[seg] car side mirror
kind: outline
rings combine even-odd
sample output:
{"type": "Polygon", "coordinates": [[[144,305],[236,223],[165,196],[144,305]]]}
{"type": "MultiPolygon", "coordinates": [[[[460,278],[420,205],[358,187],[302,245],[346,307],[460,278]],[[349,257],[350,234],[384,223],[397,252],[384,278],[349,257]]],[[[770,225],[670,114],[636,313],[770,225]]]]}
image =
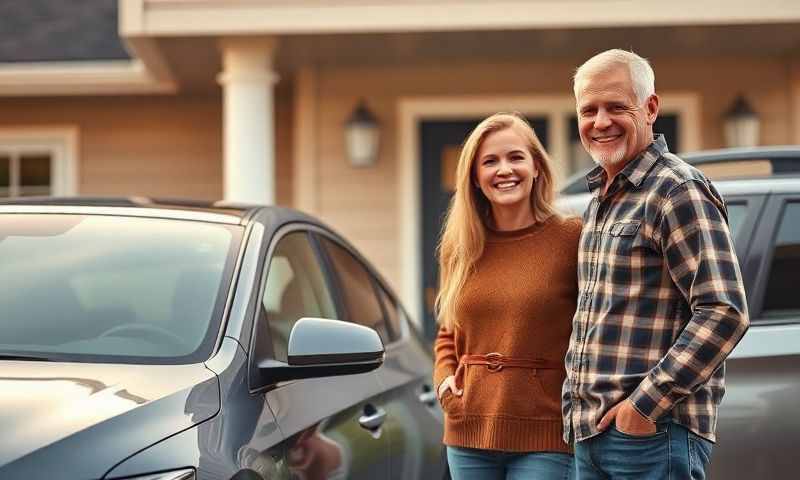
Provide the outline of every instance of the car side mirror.
{"type": "Polygon", "coordinates": [[[383,344],[377,332],[371,328],[343,321],[318,318],[302,318],[296,322],[291,331],[288,344],[288,363],[269,359],[261,361],[258,365],[262,377],[272,382],[310,378],[355,374],[369,372],[381,366],[384,358],[384,349],[383,344]]]}

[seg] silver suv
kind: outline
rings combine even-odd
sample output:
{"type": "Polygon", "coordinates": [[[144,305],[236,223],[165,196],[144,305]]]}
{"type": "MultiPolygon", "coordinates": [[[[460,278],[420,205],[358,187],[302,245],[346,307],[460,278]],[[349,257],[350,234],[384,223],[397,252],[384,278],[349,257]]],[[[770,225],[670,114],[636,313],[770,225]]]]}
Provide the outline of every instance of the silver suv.
{"type": "MultiPolygon", "coordinates": [[[[711,479],[756,479],[789,478],[796,469],[795,451],[800,442],[800,418],[797,414],[800,395],[800,243],[800,146],[723,150],[682,155],[684,159],[705,172],[725,198],[728,208],[729,220],[745,282],[752,326],[727,361],[727,391],[721,406],[718,424],[718,441],[712,458],[711,479]]],[[[578,214],[584,211],[590,200],[581,174],[570,179],[562,191],[561,206],[578,214]]]]}

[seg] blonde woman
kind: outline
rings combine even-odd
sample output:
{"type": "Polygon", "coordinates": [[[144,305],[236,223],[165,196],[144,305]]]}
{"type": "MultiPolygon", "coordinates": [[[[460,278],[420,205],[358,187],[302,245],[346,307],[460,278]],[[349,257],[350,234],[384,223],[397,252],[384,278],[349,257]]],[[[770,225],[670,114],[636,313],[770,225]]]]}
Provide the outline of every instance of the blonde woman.
{"type": "Polygon", "coordinates": [[[440,328],[435,343],[436,363],[433,377],[445,415],[445,441],[451,474],[455,480],[502,479],[571,479],[573,462],[569,446],[562,441],[561,388],[565,376],[564,357],[568,344],[577,295],[577,248],[581,225],[578,219],[564,219],[553,208],[553,178],[549,158],[532,128],[521,115],[500,113],[483,120],[466,139],[457,168],[457,184],[439,246],[440,288],[436,305],[440,328]]]}

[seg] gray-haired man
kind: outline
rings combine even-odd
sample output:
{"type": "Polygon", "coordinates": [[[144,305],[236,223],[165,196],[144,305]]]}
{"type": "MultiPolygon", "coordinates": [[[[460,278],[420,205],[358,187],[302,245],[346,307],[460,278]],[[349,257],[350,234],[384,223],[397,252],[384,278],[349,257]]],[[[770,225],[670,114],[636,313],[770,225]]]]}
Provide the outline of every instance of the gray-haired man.
{"type": "Polygon", "coordinates": [[[576,468],[578,479],[704,479],[714,442],[717,408],[724,392],[724,361],[749,326],[744,290],[721,196],[704,175],[669,152],[662,136],[654,136],[652,127],[658,115],[659,99],[654,90],[654,73],[647,61],[634,53],[610,49],[591,58],[576,71],[574,86],[581,142],[599,166],[586,177],[593,198],[585,214],[579,253],[579,299],[566,361],[567,375],[563,391],[565,441],[574,440],[576,468]]]}

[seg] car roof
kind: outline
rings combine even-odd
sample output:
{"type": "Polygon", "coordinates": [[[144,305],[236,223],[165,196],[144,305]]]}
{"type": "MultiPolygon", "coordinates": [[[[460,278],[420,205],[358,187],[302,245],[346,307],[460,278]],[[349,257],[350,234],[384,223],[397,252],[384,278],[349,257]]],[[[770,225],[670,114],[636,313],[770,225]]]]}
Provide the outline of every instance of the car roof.
{"type": "MultiPolygon", "coordinates": [[[[773,176],[744,175],[729,179],[723,178],[714,180],[715,185],[730,182],[736,183],[738,190],[756,191],[768,191],[772,188],[778,188],[782,191],[788,188],[792,191],[796,191],[797,182],[800,177],[800,145],[787,145],[783,146],[768,146],[733,148],[691,152],[678,154],[679,157],[694,166],[699,166],[717,163],[758,160],[768,160],[772,166],[773,176]]],[[[571,176],[565,180],[560,191],[562,195],[586,193],[585,178],[590,169],[586,169],[571,176]]]]}
{"type": "Polygon", "coordinates": [[[58,213],[132,216],[203,221],[207,222],[245,225],[259,212],[265,210],[274,214],[271,218],[280,218],[283,222],[292,220],[303,221],[314,221],[309,217],[297,211],[281,207],[218,201],[140,197],[23,197],[0,200],[0,213],[58,213]]]}
{"type": "Polygon", "coordinates": [[[770,146],[748,147],[720,149],[690,152],[679,154],[680,157],[686,161],[693,164],[698,164],[723,161],[747,160],[760,157],[767,158],[796,158],[800,157],[800,146],[796,145],[786,145],[782,146],[770,146]]]}

